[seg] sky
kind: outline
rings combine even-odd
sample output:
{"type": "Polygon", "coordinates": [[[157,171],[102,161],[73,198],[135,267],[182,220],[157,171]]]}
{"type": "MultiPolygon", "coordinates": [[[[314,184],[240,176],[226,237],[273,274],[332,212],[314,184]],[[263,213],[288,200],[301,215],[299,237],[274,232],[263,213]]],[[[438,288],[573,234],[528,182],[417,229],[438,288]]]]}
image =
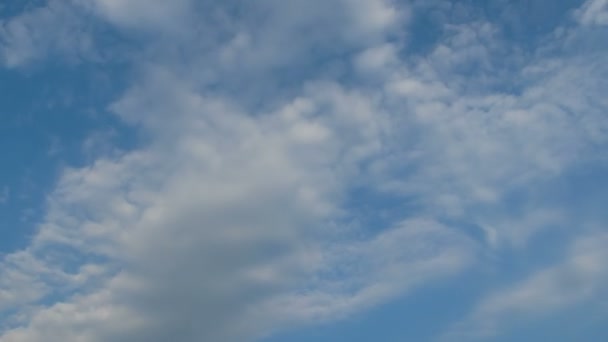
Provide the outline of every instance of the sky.
{"type": "Polygon", "coordinates": [[[80,341],[287,342],[319,341],[438,342],[463,341],[608,341],[608,96],[608,0],[252,0],[3,0],[0,7],[0,342],[80,341]]]}

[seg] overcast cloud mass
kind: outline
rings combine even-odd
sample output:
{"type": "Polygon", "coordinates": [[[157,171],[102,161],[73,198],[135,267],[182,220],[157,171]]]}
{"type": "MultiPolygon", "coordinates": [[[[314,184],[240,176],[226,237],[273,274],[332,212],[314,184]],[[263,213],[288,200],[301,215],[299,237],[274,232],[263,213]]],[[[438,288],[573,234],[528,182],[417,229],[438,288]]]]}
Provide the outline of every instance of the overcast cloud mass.
{"type": "Polygon", "coordinates": [[[3,157],[0,189],[0,342],[83,341],[283,342],[300,341],[608,341],[608,82],[608,1],[404,0],[10,0],[0,3],[0,151],[3,157]]]}

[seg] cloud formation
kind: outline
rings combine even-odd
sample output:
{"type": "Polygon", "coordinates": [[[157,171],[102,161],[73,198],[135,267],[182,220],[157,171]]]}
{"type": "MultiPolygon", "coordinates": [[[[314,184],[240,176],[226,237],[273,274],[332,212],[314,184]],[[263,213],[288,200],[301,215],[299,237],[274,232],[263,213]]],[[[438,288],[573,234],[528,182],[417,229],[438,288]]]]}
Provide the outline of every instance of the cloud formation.
{"type": "Polygon", "coordinates": [[[505,322],[522,324],[523,319],[533,317],[537,315],[549,315],[582,303],[589,305],[588,301],[597,297],[605,298],[606,294],[604,289],[608,274],[608,270],[605,266],[604,261],[607,257],[605,247],[607,237],[605,233],[594,233],[580,238],[572,243],[564,261],[536,272],[520,282],[512,286],[489,295],[481,300],[469,317],[461,322],[449,333],[444,336],[446,341],[457,340],[485,340],[496,336],[505,326],[505,322]]]}
{"type": "MultiPolygon", "coordinates": [[[[129,61],[131,80],[121,96],[105,108],[141,135],[138,147],[115,156],[101,156],[85,167],[65,169],[49,199],[43,222],[27,248],[2,256],[0,279],[0,342],[63,340],[76,341],[253,341],[284,329],[343,318],[476,266],[493,263],[487,256],[527,249],[542,232],[571,230],[578,212],[546,197],[545,192],[581,165],[605,165],[608,134],[605,57],[608,50],[596,47],[591,54],[573,52],[573,47],[590,48],[584,30],[601,30],[604,1],[588,1],[574,13],[577,23],[558,28],[532,53],[507,41],[497,24],[483,19],[463,21],[445,1],[428,5],[443,22],[440,37],[426,55],[407,54],[408,29],[421,4],[376,0],[222,2],[204,1],[76,0],[67,2],[53,1],[1,22],[0,51],[6,68],[24,67],[53,56],[110,66],[114,55],[129,61]],[[398,202],[396,212],[372,227],[367,213],[353,198],[359,192],[398,202]],[[130,42],[103,52],[101,26],[130,42]],[[95,23],[88,25],[80,16],[89,15],[95,23]]],[[[478,336],[519,311],[556,310],[591,296],[607,280],[601,247],[605,233],[589,232],[604,218],[592,216],[571,235],[575,242],[562,263],[542,269],[511,287],[483,298],[468,320],[458,326],[468,330],[463,336],[478,336]]],[[[361,199],[373,212],[383,212],[382,201],[361,199]]]]}

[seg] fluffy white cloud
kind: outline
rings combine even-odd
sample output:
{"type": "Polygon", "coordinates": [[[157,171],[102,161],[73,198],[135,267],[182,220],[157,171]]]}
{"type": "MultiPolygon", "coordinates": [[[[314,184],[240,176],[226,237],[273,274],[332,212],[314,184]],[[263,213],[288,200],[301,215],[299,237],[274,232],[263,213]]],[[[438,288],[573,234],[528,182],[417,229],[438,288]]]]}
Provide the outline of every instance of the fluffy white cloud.
{"type": "Polygon", "coordinates": [[[381,131],[376,112],[364,94],[352,94],[334,84],[314,85],[308,94],[272,113],[253,118],[219,99],[202,97],[162,70],[128,92],[113,108],[126,120],[141,123],[157,140],[144,150],[133,151],[116,160],[98,160],[93,166],[66,172],[51,198],[48,216],[31,248],[46,256],[49,249],[63,255],[47,268],[77,269],[69,278],[85,278],[84,269],[102,269],[106,279],[32,313],[27,325],[7,332],[0,341],[40,341],[49,337],[91,341],[114,340],[136,341],[163,340],[178,336],[183,341],[211,340],[226,341],[250,339],[282,326],[335,318],[368,306],[432,278],[457,272],[471,260],[467,239],[430,220],[407,221],[368,239],[351,236],[336,220],[350,220],[340,210],[340,197],[356,176],[358,163],[376,152],[381,131]],[[164,115],[174,113],[169,123],[164,115]],[[157,93],[159,85],[167,91],[157,93]]]}

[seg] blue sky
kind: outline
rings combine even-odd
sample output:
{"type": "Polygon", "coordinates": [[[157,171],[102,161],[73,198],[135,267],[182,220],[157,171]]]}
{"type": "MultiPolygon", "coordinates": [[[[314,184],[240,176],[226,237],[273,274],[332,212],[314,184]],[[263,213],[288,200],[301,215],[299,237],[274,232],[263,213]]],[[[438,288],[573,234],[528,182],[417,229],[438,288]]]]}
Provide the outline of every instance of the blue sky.
{"type": "Polygon", "coordinates": [[[608,0],[529,1],[369,0],[226,0],[33,0],[3,2],[0,6],[0,264],[0,342],[75,341],[154,341],[289,342],[312,341],[608,341],[608,225],[608,98],[608,0]]]}

